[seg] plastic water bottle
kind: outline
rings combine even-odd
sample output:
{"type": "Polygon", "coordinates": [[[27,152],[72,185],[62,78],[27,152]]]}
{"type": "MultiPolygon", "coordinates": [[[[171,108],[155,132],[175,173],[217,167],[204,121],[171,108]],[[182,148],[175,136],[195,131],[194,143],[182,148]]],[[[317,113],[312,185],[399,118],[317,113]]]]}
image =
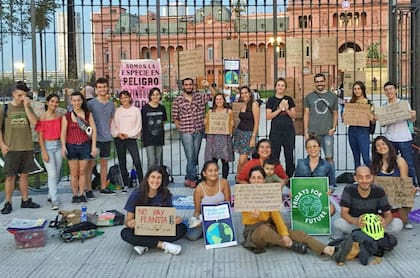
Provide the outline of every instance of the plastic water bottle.
{"type": "Polygon", "coordinates": [[[136,187],[138,185],[137,174],[136,170],[133,168],[130,172],[130,176],[133,188],[134,187],[136,187]]]}
{"type": "Polygon", "coordinates": [[[87,222],[88,218],[87,220],[87,208],[86,206],[82,206],[81,211],[80,222],[87,222]]]}

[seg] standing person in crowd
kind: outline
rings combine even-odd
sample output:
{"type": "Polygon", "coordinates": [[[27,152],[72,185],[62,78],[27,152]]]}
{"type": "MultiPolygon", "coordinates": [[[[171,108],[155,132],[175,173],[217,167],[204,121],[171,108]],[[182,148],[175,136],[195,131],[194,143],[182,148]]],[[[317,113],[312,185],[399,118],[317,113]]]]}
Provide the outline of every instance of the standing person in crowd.
{"type": "Polygon", "coordinates": [[[225,201],[230,202],[231,198],[230,186],[227,180],[223,178],[219,178],[219,168],[216,162],[211,160],[205,162],[201,171],[202,182],[198,184],[194,191],[193,195],[194,199],[194,212],[193,216],[189,219],[189,228],[185,237],[190,240],[197,240],[203,236],[203,231],[201,225],[201,221],[200,217],[201,211],[201,205],[204,204],[210,205],[213,204],[219,204],[225,201]]]}
{"type": "Polygon", "coordinates": [[[206,92],[209,87],[209,81],[205,80],[201,83],[205,88],[205,93],[196,92],[194,86],[194,82],[192,78],[186,78],[182,81],[183,93],[176,97],[173,103],[172,110],[172,115],[175,124],[179,132],[187,161],[185,181],[184,180],[184,185],[188,187],[195,188],[198,178],[197,173],[198,175],[198,157],[204,132],[204,116],[206,103],[215,95],[215,91],[213,87],[210,88],[211,93],[206,92]]]}
{"type": "Polygon", "coordinates": [[[229,172],[229,162],[234,161],[233,152],[232,138],[232,134],[234,123],[233,114],[231,109],[229,109],[223,94],[219,93],[214,96],[213,101],[213,108],[207,112],[205,120],[206,131],[208,128],[211,113],[223,113],[227,114],[229,119],[227,123],[229,127],[230,134],[211,134],[207,133],[206,138],[205,157],[205,161],[213,160],[217,162],[219,158],[222,162],[222,178],[227,179],[229,172]]]}
{"type": "Polygon", "coordinates": [[[142,121],[140,111],[137,107],[132,105],[132,97],[128,91],[121,91],[119,94],[119,98],[121,102],[121,106],[116,111],[112,123],[111,131],[113,136],[117,153],[120,170],[124,185],[123,186],[123,192],[125,192],[127,187],[132,187],[127,168],[126,153],[128,151],[131,157],[138,176],[139,185],[143,178],[143,174],[137,142],[142,129],[142,121]]]}
{"type": "Polygon", "coordinates": [[[83,95],[79,92],[72,92],[70,99],[73,110],[69,111],[62,119],[61,136],[61,142],[62,156],[68,159],[71,179],[70,177],[73,194],[72,203],[77,204],[81,202],[87,202],[87,197],[84,195],[86,182],[86,173],[88,170],[89,161],[97,155],[96,142],[96,126],[93,118],[87,107],[87,103],[83,95]],[[87,125],[91,130],[91,137],[90,139],[87,133],[87,125]],[[83,124],[84,130],[81,129],[83,124]]]}
{"type": "MultiPolygon", "coordinates": [[[[335,247],[326,245],[313,238],[302,231],[296,230],[289,230],[284,222],[281,213],[278,211],[265,211],[253,210],[255,211],[242,212],[242,222],[244,226],[243,236],[244,238],[243,246],[255,253],[263,253],[268,246],[279,246],[291,249],[299,253],[304,254],[307,252],[307,248],[310,249],[319,256],[324,254],[336,258],[346,252],[344,249],[336,251],[335,247]]],[[[264,169],[260,166],[256,166],[250,170],[249,177],[249,184],[264,184],[265,175],[264,169]]]]}
{"type": "MultiPolygon", "coordinates": [[[[110,157],[112,138],[110,127],[111,127],[111,122],[115,112],[115,105],[109,98],[109,83],[107,79],[103,78],[98,78],[95,85],[97,97],[88,102],[88,107],[93,117],[97,127],[97,140],[96,144],[99,149],[100,163],[100,181],[101,179],[100,194],[115,195],[116,193],[108,188],[107,187],[108,160],[110,157]]],[[[88,167],[87,177],[88,181],[88,191],[86,192],[86,196],[89,200],[94,199],[94,197],[91,186],[92,171],[95,166],[96,168],[96,157],[93,157],[88,167]]]]}
{"type": "Polygon", "coordinates": [[[260,113],[260,108],[258,104],[254,99],[254,95],[253,94],[248,86],[242,86],[240,89],[240,99],[242,103],[240,108],[239,117],[240,121],[234,133],[234,150],[239,153],[239,158],[237,166],[237,173],[240,173],[243,167],[247,161],[250,154],[255,145],[258,132],[260,113]]]}
{"type": "MultiPolygon", "coordinates": [[[[416,111],[409,108],[410,110],[411,119],[401,121],[391,124],[385,126],[385,130],[384,135],[393,145],[395,149],[406,161],[408,165],[408,175],[413,178],[414,183],[417,187],[417,183],[415,173],[414,159],[412,145],[412,133],[414,133],[413,124],[416,119],[416,111]]],[[[393,82],[389,81],[384,84],[384,90],[387,97],[387,101],[385,105],[392,104],[400,102],[400,100],[397,96],[397,85],[393,82]]]]}
{"type": "MultiPolygon", "coordinates": [[[[408,167],[407,163],[404,158],[397,156],[396,151],[392,144],[386,137],[382,136],[377,136],[372,145],[372,164],[371,168],[373,176],[386,176],[408,178],[408,167]]],[[[410,207],[403,207],[401,208],[394,208],[399,211],[402,220],[404,224],[404,228],[408,229],[412,229],[413,225],[408,221],[408,215],[412,208],[410,207]]],[[[415,193],[415,187],[413,187],[413,196],[415,193]]]]}
{"type": "Polygon", "coordinates": [[[182,251],[181,245],[170,243],[182,238],[186,233],[187,230],[180,217],[176,217],[176,236],[139,236],[134,234],[135,222],[135,210],[136,206],[172,207],[172,195],[163,180],[164,172],[162,167],[153,166],[148,171],[141,185],[134,190],[130,195],[126,203],[124,208],[127,212],[125,223],[126,227],[121,232],[121,238],[126,242],[134,246],[134,250],[140,255],[144,254],[150,248],[159,248],[170,254],[177,255],[182,251]]]}
{"type": "Polygon", "coordinates": [[[91,100],[95,98],[95,89],[88,83],[84,88],[86,100],[89,102],[91,100]]]}
{"type": "MultiPolygon", "coordinates": [[[[364,165],[370,167],[371,161],[369,151],[370,140],[369,127],[357,126],[349,126],[348,131],[348,136],[349,142],[353,155],[354,161],[354,165],[355,169],[359,167],[361,163],[360,159],[363,158],[364,165]]],[[[366,87],[362,81],[357,81],[353,84],[352,97],[348,103],[369,104],[372,112],[373,112],[373,105],[370,100],[367,99],[366,92],[366,87]]],[[[375,121],[373,113],[371,113],[370,118],[371,121],[375,121]]]]}
{"type": "Polygon", "coordinates": [[[224,86],[223,92],[224,98],[225,96],[226,102],[228,107],[231,108],[231,104],[232,100],[231,99],[232,95],[232,91],[231,87],[227,86],[224,86]]]}
{"type": "MultiPolygon", "coordinates": [[[[250,169],[256,166],[263,166],[265,161],[270,158],[272,158],[272,145],[269,139],[262,139],[257,142],[256,148],[256,157],[246,162],[240,173],[238,173],[237,180],[238,183],[248,183],[248,180],[250,169]]],[[[277,160],[274,171],[276,175],[282,179],[282,184],[286,184],[288,180],[288,177],[285,172],[281,164],[277,160]]]]}
{"type": "MultiPolygon", "coordinates": [[[[319,139],[314,134],[310,134],[308,138],[305,142],[305,148],[308,155],[305,159],[299,159],[298,162],[295,173],[295,177],[328,177],[329,183],[330,192],[334,190],[335,185],[335,181],[333,177],[333,170],[331,164],[325,160],[321,158],[321,143],[319,139]]],[[[335,212],[335,207],[330,201],[330,215],[333,215],[335,212]]]]}
{"type": "Polygon", "coordinates": [[[61,147],[61,143],[60,139],[61,133],[62,115],[57,110],[59,103],[59,96],[56,94],[49,94],[46,98],[45,112],[41,114],[36,126],[35,129],[38,133],[39,144],[41,151],[42,157],[48,176],[48,192],[49,200],[51,200],[51,210],[59,210],[59,202],[57,194],[57,186],[59,182],[62,162],[61,147]]]}
{"type": "Polygon", "coordinates": [[[295,102],[290,96],[286,96],[285,93],[287,86],[286,80],[283,78],[279,78],[275,83],[275,88],[276,92],[275,95],[269,98],[266,105],[266,119],[271,121],[271,128],[269,137],[272,143],[273,149],[273,158],[280,161],[281,150],[283,147],[286,166],[286,172],[288,176],[292,177],[295,169],[294,159],[295,139],[296,134],[294,125],[294,121],[296,117],[295,102]]]}
{"type": "Polygon", "coordinates": [[[340,203],[341,209],[341,217],[336,219],[333,224],[338,234],[335,236],[340,236],[351,233],[354,229],[362,229],[366,224],[364,221],[364,214],[371,213],[380,215],[382,225],[385,229],[385,231],[394,234],[402,230],[403,225],[401,220],[392,216],[391,208],[384,190],[380,187],[373,184],[373,177],[369,168],[365,166],[359,166],[356,170],[354,177],[356,184],[350,184],[346,186],[343,192],[340,203]]]}
{"type": "Polygon", "coordinates": [[[338,123],[338,100],[335,94],[326,90],[325,85],[326,80],[324,74],[318,72],[314,78],[316,89],[304,98],[304,131],[305,139],[309,138],[309,133],[313,133],[319,137],[321,141],[321,144],[325,154],[325,159],[331,164],[334,171],[333,177],[335,181],[335,167],[333,159],[334,157],[334,136],[338,123]]]}
{"type": "Polygon", "coordinates": [[[145,147],[147,156],[148,164],[148,169],[155,165],[161,166],[163,165],[162,158],[162,154],[165,137],[164,125],[167,118],[166,110],[164,106],[160,102],[162,98],[162,94],[159,88],[155,87],[149,91],[149,102],[143,106],[141,110],[142,124],[143,132],[142,130],[143,146],[145,147]]]}
{"type": "Polygon", "coordinates": [[[28,194],[28,176],[30,171],[37,169],[33,159],[33,145],[30,125],[36,125],[38,119],[31,107],[29,98],[27,94],[30,90],[24,82],[18,81],[15,85],[12,94],[13,99],[8,105],[4,104],[0,112],[0,146],[4,161],[5,189],[5,202],[0,214],[10,214],[12,210],[12,197],[15,186],[15,182],[16,176],[20,175],[19,180],[19,187],[22,195],[21,204],[21,208],[40,208],[40,205],[32,201],[28,194]]]}

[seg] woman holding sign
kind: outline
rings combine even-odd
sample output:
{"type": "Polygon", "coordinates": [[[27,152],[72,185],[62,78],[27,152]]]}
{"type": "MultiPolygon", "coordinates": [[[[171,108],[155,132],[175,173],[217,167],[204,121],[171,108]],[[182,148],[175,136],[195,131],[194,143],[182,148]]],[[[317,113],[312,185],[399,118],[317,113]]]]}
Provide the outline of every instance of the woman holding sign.
{"type": "Polygon", "coordinates": [[[125,224],[126,226],[121,232],[121,238],[128,243],[134,246],[134,249],[140,256],[150,248],[159,248],[170,254],[177,255],[181,252],[182,248],[180,245],[169,243],[182,238],[186,232],[186,226],[182,223],[182,219],[180,217],[176,217],[176,236],[141,236],[135,235],[134,230],[136,224],[135,215],[136,206],[168,207],[172,207],[172,195],[163,180],[164,172],[163,168],[154,165],[146,174],[146,175],[140,186],[135,189],[130,195],[124,208],[127,212],[125,224]]]}
{"type": "MultiPolygon", "coordinates": [[[[242,212],[242,222],[244,225],[243,235],[244,239],[243,246],[255,253],[260,253],[264,252],[266,247],[275,245],[291,249],[299,253],[304,254],[307,252],[307,247],[320,256],[323,254],[334,257],[334,259],[339,260],[342,256],[348,252],[348,248],[336,248],[331,246],[327,246],[303,232],[298,230],[291,230],[289,231],[279,211],[265,211],[253,210],[255,211],[242,212]]],[[[266,176],[264,169],[260,166],[252,168],[249,175],[249,183],[254,184],[263,184],[266,176]]]]}
{"type": "Polygon", "coordinates": [[[213,109],[208,111],[205,118],[206,135],[205,161],[213,160],[217,162],[219,158],[222,162],[222,178],[227,179],[229,172],[229,162],[234,161],[233,153],[232,138],[232,133],[234,122],[232,110],[228,108],[228,105],[223,94],[217,93],[213,99],[213,109]],[[228,127],[229,134],[212,134],[212,131],[210,129],[210,119],[211,115],[216,113],[228,115],[228,120],[226,123],[228,127]]]}
{"type": "Polygon", "coordinates": [[[255,147],[256,139],[258,132],[260,113],[260,108],[258,104],[254,99],[253,94],[248,86],[242,86],[240,89],[240,100],[242,103],[239,114],[239,118],[240,120],[238,126],[235,131],[234,136],[234,150],[240,154],[237,167],[237,173],[239,173],[247,161],[252,149],[255,147]]]}
{"type": "MultiPolygon", "coordinates": [[[[384,176],[395,177],[408,178],[408,167],[407,163],[404,158],[397,156],[396,151],[391,142],[384,136],[377,136],[372,145],[372,160],[371,171],[374,176],[384,176]]],[[[412,208],[410,207],[404,207],[396,209],[400,214],[402,220],[404,224],[404,228],[408,229],[412,229],[413,225],[408,221],[408,215],[412,208]]],[[[413,187],[413,196],[416,191],[415,187],[413,187]]]]}
{"type": "Polygon", "coordinates": [[[201,171],[201,174],[203,181],[197,185],[197,186],[194,190],[194,215],[190,218],[189,223],[189,228],[187,233],[186,238],[190,240],[197,240],[203,236],[203,231],[201,225],[201,221],[200,217],[201,211],[201,205],[204,204],[212,205],[213,204],[219,204],[226,201],[229,202],[231,201],[231,194],[229,185],[227,179],[219,179],[219,168],[216,161],[212,160],[205,162],[201,171]]]}
{"type": "MultiPolygon", "coordinates": [[[[299,159],[297,165],[295,173],[295,177],[328,177],[330,190],[334,190],[334,175],[332,165],[328,162],[320,157],[321,153],[321,143],[318,137],[314,134],[310,134],[308,139],[305,142],[305,148],[308,155],[305,159],[299,159]]],[[[330,202],[330,215],[334,215],[335,211],[335,206],[330,202]]]]}
{"type": "MultiPolygon", "coordinates": [[[[361,156],[363,160],[365,166],[370,167],[371,161],[369,153],[370,135],[370,127],[358,126],[349,126],[348,131],[348,138],[351,149],[353,154],[354,162],[354,167],[355,169],[361,165],[361,156]]],[[[363,82],[357,80],[353,85],[352,93],[352,97],[348,103],[369,104],[371,108],[370,120],[373,124],[375,121],[373,110],[373,106],[371,102],[366,95],[366,88],[363,82]]]]}

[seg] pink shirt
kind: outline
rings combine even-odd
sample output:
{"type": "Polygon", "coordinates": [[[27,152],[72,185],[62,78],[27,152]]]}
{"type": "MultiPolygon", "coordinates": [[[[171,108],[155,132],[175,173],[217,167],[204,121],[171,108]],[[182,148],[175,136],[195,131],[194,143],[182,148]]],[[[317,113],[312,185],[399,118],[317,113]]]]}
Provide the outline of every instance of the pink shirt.
{"type": "Polygon", "coordinates": [[[134,106],[132,106],[128,109],[121,106],[116,110],[111,125],[111,133],[114,138],[118,136],[118,134],[127,134],[129,138],[138,139],[139,135],[142,128],[142,123],[140,109],[134,106]]]}
{"type": "Polygon", "coordinates": [[[55,140],[59,140],[60,139],[61,129],[61,125],[62,121],[61,117],[58,118],[50,120],[39,120],[35,126],[35,130],[38,132],[42,132],[43,139],[49,141],[55,140]]]}

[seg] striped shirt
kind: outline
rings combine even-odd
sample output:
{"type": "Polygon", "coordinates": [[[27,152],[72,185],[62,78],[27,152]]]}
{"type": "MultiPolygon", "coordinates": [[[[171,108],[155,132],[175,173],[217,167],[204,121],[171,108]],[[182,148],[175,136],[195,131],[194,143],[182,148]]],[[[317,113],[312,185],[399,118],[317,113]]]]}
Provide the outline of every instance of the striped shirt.
{"type": "MultiPolygon", "coordinates": [[[[71,117],[71,112],[67,112],[65,116],[67,120],[67,126],[66,143],[71,144],[81,144],[86,142],[90,140],[89,139],[85,132],[80,129],[77,122],[73,122],[72,118],[71,117]]],[[[87,122],[89,122],[89,119],[90,113],[86,113],[85,117],[87,122]]]]}
{"type": "Polygon", "coordinates": [[[185,93],[182,94],[175,98],[172,108],[172,116],[174,121],[177,120],[179,121],[179,131],[185,133],[193,133],[200,132],[204,130],[204,118],[205,106],[208,100],[209,101],[211,97],[210,93],[206,93],[194,92],[192,95],[192,102],[188,101],[185,97],[185,93]]]}

